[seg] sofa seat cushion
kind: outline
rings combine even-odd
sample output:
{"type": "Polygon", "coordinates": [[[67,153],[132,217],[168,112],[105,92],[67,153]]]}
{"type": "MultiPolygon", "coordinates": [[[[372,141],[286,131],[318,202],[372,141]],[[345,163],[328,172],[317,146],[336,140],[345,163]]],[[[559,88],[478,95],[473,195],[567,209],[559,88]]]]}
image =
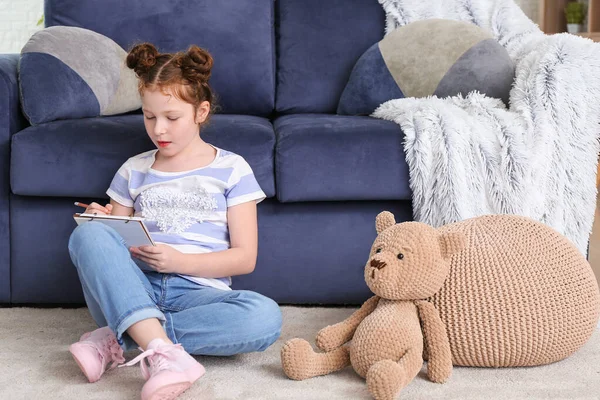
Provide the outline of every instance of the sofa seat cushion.
{"type": "Polygon", "coordinates": [[[274,124],[277,141],[275,154],[277,198],[282,202],[359,200],[411,200],[408,169],[405,159],[401,127],[393,122],[360,116],[345,116],[318,114],[304,114],[283,116],[276,119],[274,124]]]}
{"type": "MultiPolygon", "coordinates": [[[[119,116],[56,121],[27,128],[13,136],[10,174],[12,192],[17,195],[40,196],[107,197],[105,193],[118,169],[129,157],[156,148],[146,134],[141,114],[131,114],[119,116]]],[[[272,124],[266,119],[252,116],[232,115],[213,115],[201,134],[204,140],[216,146],[243,156],[250,165],[261,187],[268,197],[275,196],[273,165],[273,159],[275,139],[272,124]]]]}

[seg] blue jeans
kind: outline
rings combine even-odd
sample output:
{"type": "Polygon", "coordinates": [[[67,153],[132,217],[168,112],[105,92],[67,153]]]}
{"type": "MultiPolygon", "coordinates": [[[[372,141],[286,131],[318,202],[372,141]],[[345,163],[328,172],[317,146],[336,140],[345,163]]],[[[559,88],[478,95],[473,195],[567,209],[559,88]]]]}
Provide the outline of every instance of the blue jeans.
{"type": "Polygon", "coordinates": [[[181,344],[189,354],[223,356],[264,350],[277,340],[280,334],[282,321],[280,307],[272,300],[255,292],[240,290],[227,291],[197,284],[175,274],[142,271],[137,263],[144,264],[132,258],[120,235],[112,229],[101,223],[89,222],[75,228],[69,240],[69,250],[71,258],[76,267],[89,311],[99,327],[110,326],[124,350],[130,350],[138,347],[125,331],[136,322],[151,318],[157,318],[163,326],[170,340],[181,344]]]}

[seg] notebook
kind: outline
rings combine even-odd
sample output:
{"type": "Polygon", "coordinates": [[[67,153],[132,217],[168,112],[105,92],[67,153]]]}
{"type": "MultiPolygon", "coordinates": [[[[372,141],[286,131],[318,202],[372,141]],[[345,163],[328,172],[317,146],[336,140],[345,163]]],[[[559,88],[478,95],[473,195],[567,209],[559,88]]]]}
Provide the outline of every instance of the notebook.
{"type": "Polygon", "coordinates": [[[103,215],[97,215],[81,213],[77,213],[73,216],[78,226],[79,225],[92,221],[99,222],[111,227],[121,235],[128,247],[136,247],[146,245],[150,245],[154,246],[155,244],[151,237],[149,232],[143,221],[145,219],[138,217],[103,215]]]}

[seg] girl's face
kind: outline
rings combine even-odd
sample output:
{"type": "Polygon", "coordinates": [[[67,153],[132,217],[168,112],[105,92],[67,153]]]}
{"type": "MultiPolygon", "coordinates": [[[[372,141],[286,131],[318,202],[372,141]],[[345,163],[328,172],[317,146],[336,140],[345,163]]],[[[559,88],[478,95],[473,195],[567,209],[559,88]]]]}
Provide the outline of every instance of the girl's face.
{"type": "Polygon", "coordinates": [[[145,128],[149,136],[158,149],[161,155],[167,157],[172,157],[184,151],[191,151],[194,144],[202,142],[199,136],[199,124],[205,121],[209,112],[210,104],[206,101],[202,102],[195,113],[194,106],[176,97],[170,89],[164,94],[158,88],[153,90],[146,89],[143,93],[142,100],[145,128]]]}

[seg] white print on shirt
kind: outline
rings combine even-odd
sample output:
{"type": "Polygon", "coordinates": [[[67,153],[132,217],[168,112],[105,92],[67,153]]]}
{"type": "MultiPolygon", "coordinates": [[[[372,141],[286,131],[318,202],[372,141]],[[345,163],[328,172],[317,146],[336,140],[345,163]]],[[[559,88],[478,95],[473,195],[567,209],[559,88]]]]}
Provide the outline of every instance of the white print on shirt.
{"type": "Polygon", "coordinates": [[[194,190],[184,191],[158,185],[147,189],[141,193],[140,203],[142,211],[142,215],[149,220],[156,221],[159,228],[162,232],[167,233],[181,234],[188,228],[197,222],[202,223],[217,207],[216,199],[202,187],[195,188],[194,190]]]}

